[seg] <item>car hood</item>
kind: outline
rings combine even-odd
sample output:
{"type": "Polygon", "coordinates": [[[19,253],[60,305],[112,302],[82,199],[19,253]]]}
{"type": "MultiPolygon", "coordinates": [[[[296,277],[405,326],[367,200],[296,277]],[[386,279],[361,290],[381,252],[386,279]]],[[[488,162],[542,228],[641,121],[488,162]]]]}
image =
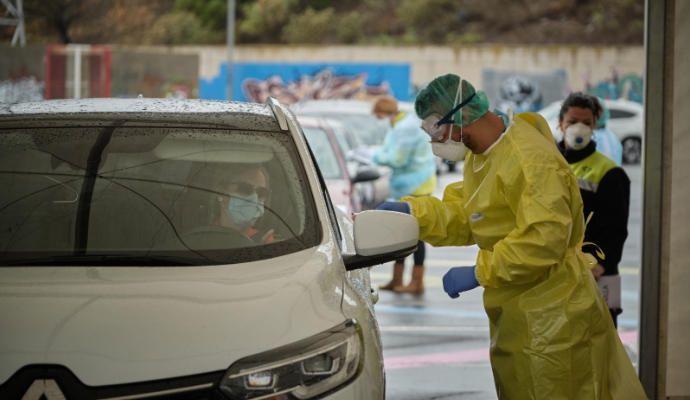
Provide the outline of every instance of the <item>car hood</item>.
{"type": "Polygon", "coordinates": [[[160,379],[223,370],[239,359],[311,336],[343,322],[341,307],[344,268],[333,264],[339,259],[333,246],[323,246],[270,260],[235,265],[192,267],[0,267],[0,316],[4,324],[0,334],[0,382],[4,382],[21,367],[32,364],[54,364],[67,366],[84,384],[94,386],[160,379]]]}

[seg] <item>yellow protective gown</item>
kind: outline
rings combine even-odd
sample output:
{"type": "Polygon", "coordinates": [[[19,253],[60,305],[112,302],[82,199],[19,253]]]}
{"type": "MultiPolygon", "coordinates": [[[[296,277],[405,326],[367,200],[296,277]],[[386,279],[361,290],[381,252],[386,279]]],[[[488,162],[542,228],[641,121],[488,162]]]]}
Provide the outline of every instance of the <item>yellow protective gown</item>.
{"type": "Polygon", "coordinates": [[[464,181],[451,184],[445,189],[443,201],[433,197],[419,198],[405,197],[420,225],[420,239],[436,246],[477,244],[480,249],[476,264],[477,279],[484,288],[484,306],[490,321],[491,363],[499,399],[588,399],[646,399],[645,394],[614,327],[606,305],[591,274],[589,261],[580,250],[585,228],[582,203],[577,182],[555,145],[547,124],[537,113],[524,113],[517,116],[498,142],[483,155],[468,154],[464,166],[464,181]]]}

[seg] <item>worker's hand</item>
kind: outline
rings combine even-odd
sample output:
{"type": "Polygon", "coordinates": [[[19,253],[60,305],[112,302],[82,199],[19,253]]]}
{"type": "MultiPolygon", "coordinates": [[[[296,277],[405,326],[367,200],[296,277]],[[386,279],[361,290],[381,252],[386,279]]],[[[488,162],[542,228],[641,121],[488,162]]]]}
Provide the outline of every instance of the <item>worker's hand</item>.
{"type": "Polygon", "coordinates": [[[605,271],[604,267],[600,264],[596,264],[596,266],[591,269],[591,271],[595,279],[595,280],[599,280],[599,278],[603,275],[605,271]]]}
{"type": "Polygon", "coordinates": [[[475,271],[475,266],[466,266],[464,267],[454,267],[448,270],[443,277],[443,284],[444,290],[451,298],[455,298],[459,297],[460,293],[476,288],[479,284],[476,278],[475,271]]]}
{"type": "Polygon", "coordinates": [[[395,202],[387,201],[380,204],[376,207],[377,210],[381,210],[392,211],[408,214],[410,214],[410,208],[407,202],[395,202]]]}

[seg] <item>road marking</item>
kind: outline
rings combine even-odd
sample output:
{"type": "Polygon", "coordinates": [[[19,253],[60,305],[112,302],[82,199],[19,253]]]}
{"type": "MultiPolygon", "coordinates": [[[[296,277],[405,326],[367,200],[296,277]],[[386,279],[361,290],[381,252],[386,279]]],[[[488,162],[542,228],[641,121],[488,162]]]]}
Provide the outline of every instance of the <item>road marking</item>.
{"type": "MultiPolygon", "coordinates": [[[[417,368],[426,367],[436,365],[458,365],[482,362],[489,362],[489,352],[488,348],[482,348],[456,352],[433,353],[429,354],[389,357],[384,357],[384,365],[387,370],[417,368]]],[[[618,333],[622,343],[628,346],[632,346],[636,345],[637,339],[637,330],[631,330],[629,331],[619,331],[618,333]]]]}
{"type": "Polygon", "coordinates": [[[392,357],[384,358],[384,365],[386,370],[414,368],[424,367],[434,365],[461,364],[471,363],[483,361],[485,362],[489,360],[488,348],[472,350],[449,353],[438,353],[422,355],[392,357]]]}
{"type": "Polygon", "coordinates": [[[479,318],[489,321],[484,311],[469,311],[422,307],[406,307],[383,304],[376,304],[375,309],[377,313],[402,314],[406,314],[410,315],[419,314],[463,318],[479,318]]]}
{"type": "MultiPolygon", "coordinates": [[[[483,310],[481,311],[475,311],[455,310],[439,308],[427,307],[422,306],[418,307],[400,306],[377,303],[375,307],[376,312],[382,314],[415,315],[421,315],[438,316],[458,318],[473,318],[485,320],[488,322],[488,318],[483,310]]],[[[619,318],[618,323],[620,328],[634,329],[638,328],[638,320],[633,318],[619,318]]]]}
{"type": "MultiPolygon", "coordinates": [[[[460,258],[454,259],[432,258],[428,258],[425,264],[427,268],[438,269],[438,268],[445,269],[456,266],[468,266],[476,264],[476,258],[460,258]]],[[[619,267],[619,273],[622,275],[639,275],[640,266],[632,266],[628,265],[619,267]]]]}
{"type": "MultiPolygon", "coordinates": [[[[424,280],[424,284],[426,288],[442,288],[442,277],[438,275],[428,275],[424,280]]],[[[390,280],[390,274],[384,273],[370,273],[370,278],[372,282],[379,283],[383,284],[390,280]]]]}
{"type": "Polygon", "coordinates": [[[489,331],[488,325],[462,325],[440,326],[428,326],[430,325],[420,326],[403,325],[397,326],[389,326],[381,325],[380,330],[385,333],[458,333],[471,332],[488,333],[489,331]]]}

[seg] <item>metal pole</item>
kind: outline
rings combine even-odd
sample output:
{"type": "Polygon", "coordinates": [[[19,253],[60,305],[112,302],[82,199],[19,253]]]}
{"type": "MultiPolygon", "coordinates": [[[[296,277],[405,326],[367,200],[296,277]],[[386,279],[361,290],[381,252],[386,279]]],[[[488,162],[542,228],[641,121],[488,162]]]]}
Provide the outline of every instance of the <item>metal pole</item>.
{"type": "MultiPolygon", "coordinates": [[[[16,30],[15,35],[19,39],[20,47],[25,47],[26,43],[25,24],[25,19],[23,9],[23,0],[17,0],[17,8],[19,23],[16,30]]],[[[14,36],[13,38],[13,45],[16,44],[14,36]]]]}
{"type": "Polygon", "coordinates": [[[80,99],[81,85],[81,57],[82,47],[77,44],[74,48],[74,86],[73,84],[74,90],[74,99],[80,99]]]}
{"type": "Polygon", "coordinates": [[[235,0],[228,0],[227,5],[227,28],[226,26],[227,42],[227,98],[229,101],[233,99],[233,76],[232,72],[234,63],[234,52],[235,40],[234,36],[235,26],[235,0]]]}

